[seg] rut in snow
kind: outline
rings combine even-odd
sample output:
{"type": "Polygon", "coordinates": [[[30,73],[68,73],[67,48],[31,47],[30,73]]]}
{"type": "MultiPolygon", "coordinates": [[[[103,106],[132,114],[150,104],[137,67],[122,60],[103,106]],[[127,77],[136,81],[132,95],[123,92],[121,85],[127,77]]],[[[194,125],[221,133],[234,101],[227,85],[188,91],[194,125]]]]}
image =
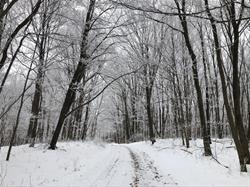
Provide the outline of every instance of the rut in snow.
{"type": "Polygon", "coordinates": [[[144,152],[140,153],[134,152],[131,148],[127,147],[126,147],[128,150],[132,159],[133,166],[135,175],[134,173],[133,183],[129,184],[133,187],[144,186],[174,186],[178,184],[173,180],[171,176],[169,175],[166,177],[161,175],[159,171],[156,166],[155,166],[153,161],[149,156],[149,155],[144,152]]]}

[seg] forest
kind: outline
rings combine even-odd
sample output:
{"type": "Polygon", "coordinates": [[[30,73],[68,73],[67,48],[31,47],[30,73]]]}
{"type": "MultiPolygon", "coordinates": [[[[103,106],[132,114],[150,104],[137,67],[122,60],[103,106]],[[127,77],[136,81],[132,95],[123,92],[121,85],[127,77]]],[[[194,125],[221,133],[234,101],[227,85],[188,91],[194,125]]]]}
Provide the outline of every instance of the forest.
{"type": "MultiPolygon", "coordinates": [[[[180,144],[187,153],[192,149],[193,141],[200,140],[203,157],[213,158],[220,163],[213,148],[213,143],[226,141],[232,141],[231,145],[235,154],[235,161],[238,166],[238,172],[246,173],[250,162],[250,0],[80,0],[0,0],[0,156],[11,163],[12,153],[16,147],[28,144],[29,149],[34,149],[38,145],[47,145],[46,149],[52,152],[59,149],[62,142],[89,142],[97,140],[108,143],[125,144],[145,141],[153,147],[165,140],[180,140],[180,144]]],[[[136,166],[135,154],[129,149],[136,166]]]]}

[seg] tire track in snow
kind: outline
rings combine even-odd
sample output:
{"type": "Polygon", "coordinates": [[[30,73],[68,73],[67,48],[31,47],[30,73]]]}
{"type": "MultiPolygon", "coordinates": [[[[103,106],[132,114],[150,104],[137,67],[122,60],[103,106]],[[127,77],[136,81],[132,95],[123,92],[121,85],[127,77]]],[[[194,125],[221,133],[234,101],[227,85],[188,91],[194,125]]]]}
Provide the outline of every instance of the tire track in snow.
{"type": "Polygon", "coordinates": [[[90,186],[94,187],[99,186],[103,186],[101,187],[108,186],[126,185],[127,184],[122,184],[122,181],[129,183],[126,179],[122,178],[126,169],[125,167],[124,169],[124,163],[128,163],[123,161],[129,161],[129,155],[124,147],[118,146],[116,147],[111,149],[109,153],[105,157],[102,161],[103,163],[99,166],[100,168],[98,172],[98,169],[94,180],[92,181],[90,186]],[[124,160],[124,156],[125,152],[127,154],[127,158],[128,159],[124,160]]]}
{"type": "Polygon", "coordinates": [[[133,183],[129,185],[133,186],[131,187],[146,186],[176,186],[177,184],[173,179],[170,174],[168,176],[164,177],[162,176],[157,168],[154,164],[154,162],[149,156],[149,155],[144,152],[138,153],[134,151],[130,148],[126,146],[130,154],[133,163],[134,171],[134,176],[133,183]]]}
{"type": "Polygon", "coordinates": [[[110,155],[108,159],[106,156],[105,160],[102,160],[107,163],[109,164],[104,167],[105,168],[100,168],[100,169],[95,178],[95,179],[90,186],[94,187],[95,186],[99,186],[101,182],[102,186],[108,186],[110,182],[112,179],[112,175],[110,175],[112,171],[115,167],[117,163],[119,160],[118,156],[115,153],[114,155],[110,155]]]}

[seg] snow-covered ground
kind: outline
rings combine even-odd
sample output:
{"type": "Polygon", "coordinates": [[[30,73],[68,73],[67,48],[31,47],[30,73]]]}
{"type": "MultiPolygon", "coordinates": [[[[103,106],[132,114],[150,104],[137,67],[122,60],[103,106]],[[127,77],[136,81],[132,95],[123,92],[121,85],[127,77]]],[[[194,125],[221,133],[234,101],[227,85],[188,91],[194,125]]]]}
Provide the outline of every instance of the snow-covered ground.
{"type": "Polygon", "coordinates": [[[153,147],[149,142],[141,142],[123,145],[99,143],[97,142],[76,142],[58,143],[59,149],[54,151],[46,149],[46,145],[37,145],[36,148],[30,148],[26,145],[14,147],[9,162],[5,161],[7,147],[2,148],[0,155],[0,186],[90,186],[178,186],[250,186],[250,173],[240,173],[235,149],[230,140],[221,140],[217,143],[213,142],[212,146],[215,159],[202,156],[202,145],[201,140],[191,141],[191,148],[187,150],[185,147],[181,146],[180,140],[158,140],[153,147]]]}

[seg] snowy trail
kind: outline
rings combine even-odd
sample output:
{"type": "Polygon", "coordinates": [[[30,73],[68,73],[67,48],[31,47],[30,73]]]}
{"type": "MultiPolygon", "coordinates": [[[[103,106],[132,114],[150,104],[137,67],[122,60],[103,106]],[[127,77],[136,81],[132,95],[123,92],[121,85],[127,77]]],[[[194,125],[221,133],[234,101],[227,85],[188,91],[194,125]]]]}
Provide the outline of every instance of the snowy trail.
{"type": "Polygon", "coordinates": [[[122,186],[125,184],[129,185],[130,182],[132,177],[131,175],[132,167],[126,163],[129,163],[130,157],[127,151],[124,147],[119,146],[115,146],[113,145],[108,148],[109,150],[105,156],[98,162],[96,164],[88,173],[89,176],[89,174],[95,176],[92,181],[91,180],[90,186],[94,187],[97,186],[122,186]]]}
{"type": "Polygon", "coordinates": [[[133,182],[132,187],[145,186],[145,187],[150,186],[176,186],[177,184],[170,175],[166,176],[164,176],[160,173],[158,168],[154,165],[154,161],[153,160],[147,153],[143,152],[136,151],[128,146],[126,146],[126,147],[130,153],[131,157],[133,161],[134,172],[135,174],[133,182]]]}
{"type": "MultiPolygon", "coordinates": [[[[199,147],[202,145],[202,141],[193,142],[192,146],[189,150],[192,154],[186,152],[182,150],[181,141],[167,140],[158,140],[154,147],[148,142],[141,142],[129,144],[108,144],[100,142],[64,142],[58,143],[58,149],[54,151],[48,150],[45,144],[38,145],[34,148],[31,148],[27,145],[13,147],[10,162],[5,162],[5,156],[7,152],[7,147],[1,148],[0,161],[0,187],[25,186],[41,186],[45,187],[50,186],[100,187],[118,186],[127,187],[154,187],[181,186],[241,186],[243,187],[250,186],[250,174],[239,173],[236,151],[232,149],[225,149],[223,144],[217,144],[215,148],[217,149],[217,158],[224,164],[230,167],[229,169],[221,166],[213,160],[202,156],[202,151],[199,147]]],[[[229,141],[228,145],[231,145],[229,141]]]]}
{"type": "Polygon", "coordinates": [[[160,174],[159,170],[154,164],[154,160],[148,156],[145,152],[139,152],[128,146],[120,145],[114,145],[109,147],[109,150],[106,155],[102,158],[101,163],[99,162],[92,168],[88,171],[88,175],[96,176],[92,180],[90,184],[91,187],[100,186],[124,186],[124,184],[128,184],[133,187],[146,186],[144,187],[153,186],[175,186],[177,183],[169,176],[166,177],[160,174]]]}

